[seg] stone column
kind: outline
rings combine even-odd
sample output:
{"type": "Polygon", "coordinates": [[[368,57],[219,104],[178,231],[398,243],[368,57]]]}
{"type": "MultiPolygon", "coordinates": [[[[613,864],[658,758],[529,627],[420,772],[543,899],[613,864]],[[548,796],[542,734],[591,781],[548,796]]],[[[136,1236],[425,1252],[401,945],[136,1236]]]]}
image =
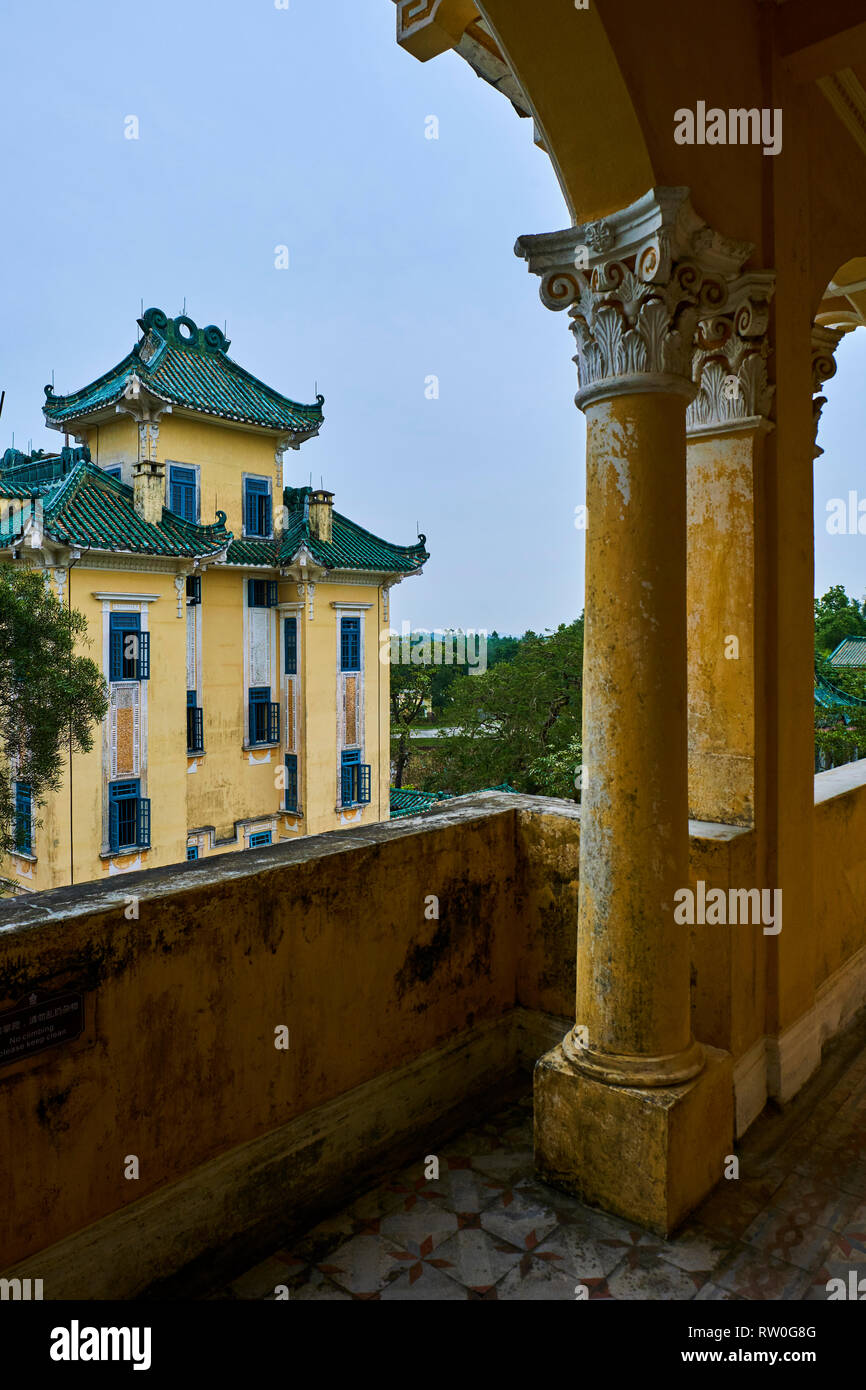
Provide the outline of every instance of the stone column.
{"type": "Polygon", "coordinates": [[[727,311],[700,322],[691,368],[699,392],[686,414],[687,437],[689,784],[689,814],[694,819],[750,826],[756,821],[756,691],[760,677],[757,664],[763,644],[756,641],[758,567],[761,562],[763,453],[773,395],[767,372],[768,347],[767,328],[774,276],[763,272],[742,276],[729,288],[727,311]]]}
{"type": "Polygon", "coordinates": [[[701,1047],[690,1035],[689,932],[674,920],[675,892],[688,886],[686,663],[686,408],[697,392],[692,379],[692,348],[698,321],[724,309],[732,282],[751,248],[718,238],[693,212],[685,189],[657,189],[610,219],[548,236],[522,237],[516,248],[542,280],[541,297],[550,308],[568,308],[578,348],[578,405],[587,415],[587,552],[580,878],[576,1027],[536,1069],[536,1157],[541,1174],[590,1201],[667,1233],[720,1178],[732,1138],[732,1084],[729,1056],[701,1047]]]}

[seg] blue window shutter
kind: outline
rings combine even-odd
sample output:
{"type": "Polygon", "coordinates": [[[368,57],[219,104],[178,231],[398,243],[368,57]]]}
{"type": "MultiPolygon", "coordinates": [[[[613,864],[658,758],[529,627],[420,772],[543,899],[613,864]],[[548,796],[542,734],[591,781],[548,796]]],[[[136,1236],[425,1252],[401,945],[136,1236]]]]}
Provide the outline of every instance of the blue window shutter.
{"type": "Polygon", "coordinates": [[[284,624],[284,644],[285,674],[297,675],[297,617],[286,618],[284,624]]]}
{"type": "Polygon", "coordinates": [[[189,847],[188,845],[186,855],[187,861],[196,861],[199,857],[199,851],[198,846],[194,845],[189,847]]]}
{"type": "Polygon", "coordinates": [[[144,632],[139,634],[139,647],[138,680],[148,680],[150,677],[150,632],[144,632]]]}
{"type": "Polygon", "coordinates": [[[109,637],[109,680],[114,681],[121,680],[123,675],[123,643],[124,633],[120,630],[112,628],[109,637]]]}
{"type": "Polygon", "coordinates": [[[343,805],[352,805],[357,804],[359,797],[359,779],[360,749],[351,749],[342,751],[341,760],[341,801],[343,805]]]}
{"type": "Polygon", "coordinates": [[[341,787],[341,803],[348,806],[352,801],[352,792],[353,770],[351,766],[342,766],[341,787]]]}
{"type": "Polygon", "coordinates": [[[285,759],[286,776],[285,809],[298,811],[298,776],[297,755],[289,754],[285,759]]]}
{"type": "Polygon", "coordinates": [[[244,515],[247,534],[257,536],[269,536],[271,532],[271,501],[269,484],[266,479],[248,478],[245,482],[245,492],[244,515]]]}
{"type": "Polygon", "coordinates": [[[32,853],[32,798],[30,785],[26,783],[16,783],[15,792],[15,846],[20,852],[28,854],[32,853]]]}
{"type": "Polygon", "coordinates": [[[280,704],[275,702],[269,704],[269,717],[268,742],[278,743],[280,740],[280,704]]]}
{"type": "Polygon", "coordinates": [[[193,576],[188,576],[186,580],[186,592],[188,604],[193,605],[201,604],[201,576],[195,575],[193,576]]]}
{"type": "Polygon", "coordinates": [[[277,591],[278,586],[276,581],[267,581],[267,607],[277,607],[278,595],[277,591]]]}
{"type": "Polygon", "coordinates": [[[136,842],[139,847],[150,847],[150,841],[151,805],[150,798],[139,798],[137,804],[137,831],[136,842]]]}
{"type": "Polygon", "coordinates": [[[249,689],[249,743],[264,743],[269,741],[269,726],[271,717],[270,700],[270,689],[262,687],[249,689]]]}
{"type": "Polygon", "coordinates": [[[196,477],[195,470],[175,466],[171,466],[170,470],[169,493],[169,500],[170,510],[187,521],[196,522],[196,477]]]}
{"type": "Polygon", "coordinates": [[[371,800],[371,769],[370,765],[362,765],[359,766],[359,782],[358,801],[363,804],[369,804],[371,800]]]}
{"type": "Polygon", "coordinates": [[[112,852],[116,852],[119,848],[119,805],[117,800],[111,800],[109,804],[109,844],[112,852]]]}
{"type": "Polygon", "coordinates": [[[248,579],[248,606],[252,607],[256,606],[255,595],[255,579],[248,579]]]}
{"type": "Polygon", "coordinates": [[[342,618],[341,623],[341,670],[346,671],[360,671],[360,618],[342,618]]]}
{"type": "Polygon", "coordinates": [[[109,633],[109,680],[141,680],[142,637],[147,638],[147,634],[140,634],[141,619],[138,613],[120,613],[110,614],[109,633]]]}

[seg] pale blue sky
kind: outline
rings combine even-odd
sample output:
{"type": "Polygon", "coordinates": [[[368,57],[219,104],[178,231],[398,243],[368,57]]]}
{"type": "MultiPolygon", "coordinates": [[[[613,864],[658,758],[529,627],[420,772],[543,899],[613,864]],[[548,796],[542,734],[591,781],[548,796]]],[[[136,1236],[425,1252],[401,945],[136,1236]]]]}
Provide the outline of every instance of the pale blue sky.
{"type": "MultiPolygon", "coordinates": [[[[396,47],[390,0],[291,0],[287,11],[267,0],[151,0],[146,7],[6,0],[1,25],[5,121],[0,136],[5,188],[0,386],[6,389],[0,445],[56,447],[60,437],[43,427],[42,388],[54,370],[57,390],[74,390],[115,363],[134,342],[140,301],[178,314],[183,304],[199,325],[226,320],[232,356],[274,386],[305,402],[324,391],[326,419],[320,438],[288,457],[288,482],[324,479],[341,511],[393,541],[412,542],[417,519],[433,554],[424,575],[394,590],[393,619],[427,627],[542,629],[576,617],[583,605],[583,536],[574,527],[574,507],[583,500],[583,419],[573,405],[576,378],[566,318],[542,309],[534,280],[512,250],[516,235],[566,226],[568,216],[549,163],[532,142],[532,125],[451,53],[423,66],[396,47]],[[425,380],[434,373],[440,380],[439,400],[425,399],[425,380]],[[273,268],[278,245],[289,247],[290,269],[273,268]],[[124,139],[124,121],[137,115],[141,138],[124,139]],[[439,118],[439,140],[424,138],[429,115],[439,118]]],[[[842,345],[839,375],[829,386],[816,495],[822,519],[824,485],[843,495],[856,485],[866,406],[861,388],[865,350],[859,341],[842,345]]],[[[866,538],[830,538],[818,529],[818,589],[843,581],[859,596],[866,586],[861,554],[866,538]]]]}

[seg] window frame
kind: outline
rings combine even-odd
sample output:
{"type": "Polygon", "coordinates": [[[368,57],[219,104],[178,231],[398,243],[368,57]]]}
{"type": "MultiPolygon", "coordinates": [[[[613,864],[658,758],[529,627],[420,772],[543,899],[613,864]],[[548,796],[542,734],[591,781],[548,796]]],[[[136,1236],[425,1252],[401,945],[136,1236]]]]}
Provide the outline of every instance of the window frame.
{"type": "Polygon", "coordinates": [[[140,778],[121,778],[109,783],[109,846],[111,854],[129,854],[138,850],[150,848],[150,798],[142,797],[140,778]],[[125,828],[128,834],[131,828],[133,840],[125,839],[121,843],[121,806],[132,807],[132,812],[125,811],[125,828]],[[120,794],[119,788],[133,789],[120,794]]]}
{"type": "Polygon", "coordinates": [[[33,857],[33,819],[32,784],[15,780],[14,817],[15,853],[33,857]],[[26,800],[26,810],[22,806],[26,800]],[[24,826],[24,835],[20,834],[24,826]]]}
{"type": "Polygon", "coordinates": [[[248,692],[248,747],[272,746],[280,743],[280,704],[271,700],[271,687],[249,687],[248,692]],[[258,738],[260,720],[266,736],[258,738]]]}
{"type": "Polygon", "coordinates": [[[243,474],[242,535],[252,539],[272,539],[274,522],[273,513],[273,479],[263,475],[243,474]],[[267,520],[267,529],[263,529],[265,515],[267,520]],[[252,506],[253,499],[256,499],[256,508],[252,506]]]}
{"type": "Polygon", "coordinates": [[[109,616],[109,665],[108,678],[110,683],[134,682],[150,679],[150,632],[142,629],[141,612],[111,612],[109,616]],[[126,641],[129,636],[134,636],[138,642],[137,656],[127,656],[126,651],[126,641]]]}
{"type": "Polygon", "coordinates": [[[342,749],[341,755],[340,802],[342,808],[356,808],[371,804],[371,765],[361,762],[361,747],[342,749]]]}
{"type": "Polygon", "coordinates": [[[247,579],[247,607],[252,608],[261,608],[270,609],[278,606],[278,581],[268,579],[252,577],[247,579]]]}
{"type": "Polygon", "coordinates": [[[187,690],[186,710],[187,730],[187,755],[196,755],[204,752],[203,729],[203,709],[197,702],[197,690],[187,690]]]}
{"type": "Polygon", "coordinates": [[[289,752],[285,756],[285,789],[283,810],[296,813],[300,811],[299,790],[299,777],[298,754],[289,752]]]}
{"type": "Polygon", "coordinates": [[[341,673],[360,674],[362,669],[361,636],[361,619],[357,616],[348,615],[340,617],[340,669],[341,673]]]}
{"type": "Polygon", "coordinates": [[[298,675],[298,616],[296,614],[284,617],[284,675],[294,676],[298,675]],[[288,639],[291,631],[291,641],[288,639]]]}
{"type": "Polygon", "coordinates": [[[200,506],[200,494],[199,471],[197,466],[167,461],[166,493],[166,508],[175,516],[196,526],[199,522],[200,506]],[[179,489],[192,490],[192,514],[188,515],[186,510],[177,510],[174,505],[174,489],[176,485],[179,489]],[[189,475],[185,478],[175,478],[175,473],[189,475]]]}

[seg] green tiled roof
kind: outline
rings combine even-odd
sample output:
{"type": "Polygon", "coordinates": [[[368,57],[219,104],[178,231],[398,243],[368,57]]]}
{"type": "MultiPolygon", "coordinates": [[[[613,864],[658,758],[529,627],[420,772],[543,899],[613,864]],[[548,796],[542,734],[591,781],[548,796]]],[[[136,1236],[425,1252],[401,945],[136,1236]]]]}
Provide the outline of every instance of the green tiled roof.
{"type": "Polygon", "coordinates": [[[89,415],[122,399],[131,375],[137,376],[143,387],[161,400],[207,415],[307,437],[318,432],[322,422],[324,397],[320,395],[315,404],[298,404],[263,383],[227,356],[229,342],[214,324],[201,329],[185,315],[170,320],[160,309],[149,308],[138,322],[144,336],[119,364],[89,385],[69,395],[55,395],[52,387],[45,386],[46,401],[43,410],[49,423],[60,426],[89,415]]]}
{"type": "MultiPolygon", "coordinates": [[[[88,548],[146,554],[191,557],[218,554],[233,536],[225,528],[225,514],[219,511],[215,525],[201,526],[187,522],[164,508],[159,524],[146,523],[135,511],[132,488],[93,465],[88,459],[80,459],[61,477],[40,481],[36,479],[27,487],[22,487],[14,494],[42,504],[42,529],[47,536],[61,543],[88,548]]],[[[7,546],[21,531],[21,519],[9,517],[5,528],[0,525],[0,546],[7,546]]],[[[9,475],[0,467],[0,495],[8,496],[9,475]]],[[[58,456],[38,461],[42,473],[50,474],[58,456]]]]}
{"type": "Polygon", "coordinates": [[[866,638],[860,637],[845,637],[829,656],[828,661],[833,667],[861,667],[866,666],[866,638]]]}
{"type": "MultiPolygon", "coordinates": [[[[425,813],[439,802],[454,798],[454,793],[446,791],[442,792],[427,792],[404,788],[399,789],[392,787],[390,791],[390,819],[425,813]]],[[[506,783],[482,790],[502,791],[513,793],[515,789],[506,783]]]]}
{"type": "Polygon", "coordinates": [[[815,703],[825,708],[866,708],[866,700],[851,694],[843,690],[825,678],[816,669],[815,676],[815,703]]]}
{"type": "Polygon", "coordinates": [[[303,545],[310,552],[315,562],[330,570],[362,570],[391,573],[410,573],[418,569],[429,557],[425,547],[426,537],[420,536],[417,545],[405,547],[392,544],[374,535],[338,512],[333,511],[332,538],[331,542],[322,542],[311,533],[309,522],[309,500],[312,489],[308,487],[284,489],[284,503],[287,513],[284,532],[279,542],[275,540],[236,539],[230,544],[228,564],[259,566],[273,568],[288,565],[303,545]]]}
{"type": "Polygon", "coordinates": [[[453,794],[449,792],[427,792],[403,788],[399,789],[392,787],[390,791],[390,818],[396,818],[420,814],[427,811],[438,802],[452,798],[453,794]]]}

